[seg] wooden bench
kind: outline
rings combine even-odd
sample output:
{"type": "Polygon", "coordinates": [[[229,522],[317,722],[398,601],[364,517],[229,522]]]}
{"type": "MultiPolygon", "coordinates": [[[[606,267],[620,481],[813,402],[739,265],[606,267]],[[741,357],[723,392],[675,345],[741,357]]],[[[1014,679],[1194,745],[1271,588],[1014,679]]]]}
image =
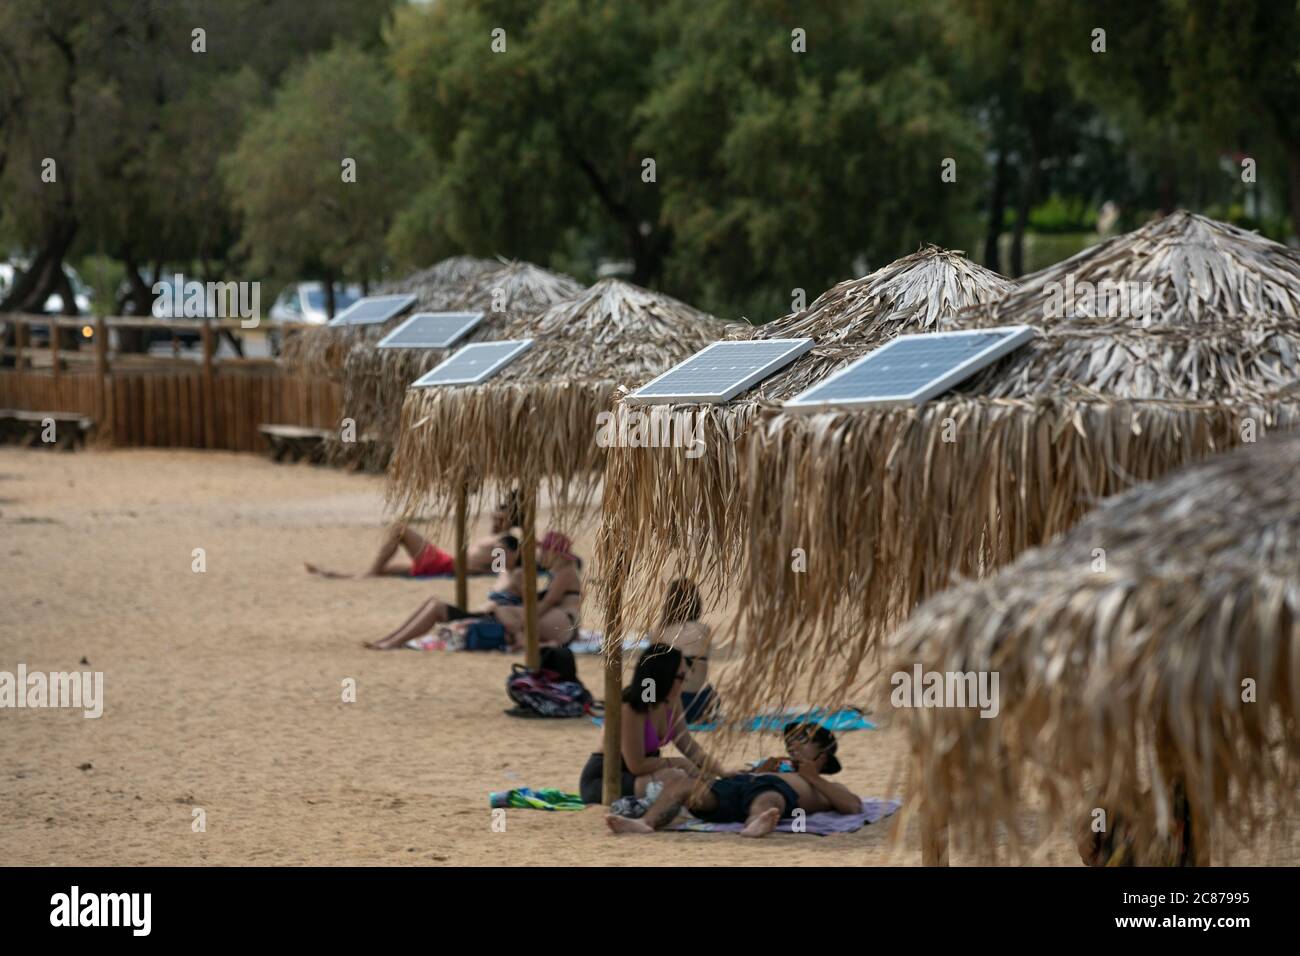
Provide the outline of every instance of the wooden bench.
{"type": "Polygon", "coordinates": [[[0,444],[11,443],[30,448],[53,446],[69,452],[79,446],[84,448],[89,434],[95,427],[94,419],[76,412],[47,412],[7,409],[0,409],[0,444]],[[52,422],[54,427],[54,440],[50,443],[44,439],[47,421],[52,422]]]}
{"type": "Polygon", "coordinates": [[[306,460],[314,464],[323,463],[325,449],[324,442],[331,434],[328,430],[289,425],[279,425],[271,424],[259,426],[259,431],[269,446],[273,461],[280,462],[287,460],[293,462],[306,460]]]}

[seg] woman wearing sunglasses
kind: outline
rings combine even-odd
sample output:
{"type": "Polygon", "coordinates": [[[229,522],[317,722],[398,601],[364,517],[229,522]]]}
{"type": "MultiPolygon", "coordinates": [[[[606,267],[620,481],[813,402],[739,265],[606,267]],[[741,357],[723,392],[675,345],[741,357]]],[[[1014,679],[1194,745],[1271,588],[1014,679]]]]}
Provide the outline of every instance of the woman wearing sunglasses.
{"type": "MultiPolygon", "coordinates": [[[[711,780],[728,772],[693,740],[687,727],[681,694],[688,673],[681,652],[665,644],[654,644],[644,650],[637,661],[632,678],[621,697],[621,734],[622,780],[620,796],[645,796],[647,786],[656,781],[664,784],[689,778],[711,780]],[[663,755],[663,748],[671,742],[681,756],[669,757],[663,755]]],[[[602,803],[603,753],[591,753],[581,775],[580,792],[585,803],[602,803]]]]}

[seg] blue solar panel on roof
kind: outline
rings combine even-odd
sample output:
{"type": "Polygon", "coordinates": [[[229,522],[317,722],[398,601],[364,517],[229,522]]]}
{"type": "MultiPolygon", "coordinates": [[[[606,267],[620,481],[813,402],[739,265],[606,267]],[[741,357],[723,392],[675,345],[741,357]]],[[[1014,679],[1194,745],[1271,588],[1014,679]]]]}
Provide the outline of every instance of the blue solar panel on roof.
{"type": "Polygon", "coordinates": [[[1026,342],[1034,335],[1033,328],[1026,326],[1008,327],[900,336],[785,403],[786,407],[796,410],[832,407],[860,407],[874,404],[921,403],[942,393],[1026,342]]]}
{"type": "Polygon", "coordinates": [[[377,348],[447,348],[463,337],[479,323],[483,316],[483,312],[443,312],[439,313],[417,313],[406,320],[377,343],[377,348]]]}
{"type": "Polygon", "coordinates": [[[732,341],[713,343],[630,394],[629,399],[646,403],[687,402],[724,402],[772,374],[812,348],[814,340],[809,338],[755,341],[732,341]]]}
{"type": "Polygon", "coordinates": [[[360,299],[348,308],[334,317],[328,324],[332,326],[380,324],[401,315],[412,307],[416,300],[416,296],[408,294],[367,297],[360,299]]]}
{"type": "Polygon", "coordinates": [[[477,343],[466,345],[413,383],[411,387],[476,384],[486,380],[532,345],[532,339],[477,343]]]}

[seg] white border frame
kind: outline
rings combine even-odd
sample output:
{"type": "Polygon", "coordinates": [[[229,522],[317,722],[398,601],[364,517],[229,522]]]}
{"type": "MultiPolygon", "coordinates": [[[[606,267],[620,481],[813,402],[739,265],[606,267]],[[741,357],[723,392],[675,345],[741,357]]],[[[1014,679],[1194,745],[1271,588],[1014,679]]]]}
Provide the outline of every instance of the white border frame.
{"type": "Polygon", "coordinates": [[[383,323],[402,315],[416,304],[417,297],[413,294],[392,294],[390,295],[368,296],[359,299],[328,322],[326,326],[364,326],[383,323]],[[384,300],[393,301],[403,301],[402,305],[390,314],[382,318],[367,320],[363,322],[349,321],[347,316],[364,304],[384,300]]]}
{"type": "Polygon", "coordinates": [[[415,349],[447,349],[462,339],[482,322],[484,315],[483,311],[443,311],[441,312],[418,312],[411,315],[376,344],[376,348],[415,349]],[[472,319],[468,323],[461,326],[451,338],[440,344],[402,344],[391,341],[419,319],[433,317],[448,317],[450,316],[460,316],[472,319]]]}
{"type": "Polygon", "coordinates": [[[1036,328],[1026,325],[1018,325],[911,334],[899,336],[861,357],[784,403],[783,407],[792,411],[805,412],[839,408],[852,409],[884,405],[912,404],[919,405],[945,392],[962,381],[1030,341],[1036,334],[1036,328]],[[856,399],[810,400],[806,397],[851,372],[867,361],[876,357],[902,342],[918,339],[992,334],[1001,332],[1004,337],[913,392],[856,399]]]}
{"type": "Polygon", "coordinates": [[[781,338],[777,339],[758,339],[726,340],[713,343],[647,382],[627,396],[627,401],[645,405],[684,403],[713,404],[728,402],[735,396],[778,371],[812,349],[816,341],[811,338],[781,338]],[[685,393],[644,395],[639,394],[689,363],[720,347],[740,346],[783,343],[789,346],[784,352],[724,391],[712,393],[685,393]]]}
{"type": "Polygon", "coordinates": [[[534,340],[530,338],[519,340],[501,340],[473,343],[464,346],[411,384],[409,388],[423,388],[481,384],[507,364],[515,359],[532,345],[534,340]],[[463,378],[429,382],[424,381],[446,365],[453,362],[467,350],[499,346],[508,344],[516,347],[472,378],[463,378]]]}

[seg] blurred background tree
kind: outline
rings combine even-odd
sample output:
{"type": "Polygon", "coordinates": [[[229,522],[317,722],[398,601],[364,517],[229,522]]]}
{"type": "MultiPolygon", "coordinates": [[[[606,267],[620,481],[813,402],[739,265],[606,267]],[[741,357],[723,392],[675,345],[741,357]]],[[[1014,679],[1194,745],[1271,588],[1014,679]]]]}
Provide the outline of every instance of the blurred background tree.
{"type": "MultiPolygon", "coordinates": [[[[0,5],[0,257],[16,267],[0,308],[36,311],[68,288],[72,265],[92,273],[98,309],[147,311],[153,282],[164,273],[283,282],[309,277],[363,283],[460,253],[524,258],[581,276],[621,274],[727,316],[766,321],[789,310],[795,287],[811,298],[829,285],[931,242],[961,249],[1011,276],[1045,266],[1100,238],[1098,228],[1131,228],[1155,213],[1185,206],[1293,241],[1300,210],[1300,16],[1288,0],[1096,0],[1084,5],[1045,0],[851,0],[797,5],[781,0],[441,0],[411,4],[398,0],[9,0],[0,5]],[[357,160],[357,182],[342,182],[342,158],[357,160]],[[55,160],[57,180],[41,181],[45,159],[55,160]],[[1256,181],[1242,181],[1244,159],[1255,161],[1256,181]],[[947,159],[957,180],[941,177],[947,159]]],[[[76,296],[61,294],[62,309],[77,310],[76,296]]]]}

